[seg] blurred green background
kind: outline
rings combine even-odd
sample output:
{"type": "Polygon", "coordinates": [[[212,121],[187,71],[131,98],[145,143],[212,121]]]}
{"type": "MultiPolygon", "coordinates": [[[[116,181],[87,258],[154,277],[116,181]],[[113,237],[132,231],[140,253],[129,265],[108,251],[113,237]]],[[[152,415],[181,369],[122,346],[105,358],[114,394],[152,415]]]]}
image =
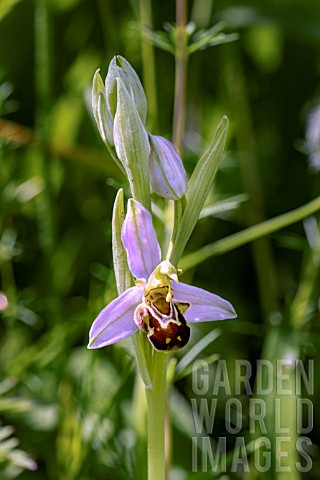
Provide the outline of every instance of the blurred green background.
{"type": "MultiPolygon", "coordinates": [[[[174,56],[145,42],[142,32],[167,31],[166,23],[175,24],[175,5],[174,1],[149,2],[145,0],[0,0],[0,313],[0,478],[84,480],[145,478],[145,445],[144,402],[135,375],[134,360],[127,342],[97,351],[86,350],[89,327],[100,309],[116,296],[111,249],[111,220],[113,200],[119,187],[129,188],[107,154],[93,121],[90,107],[91,81],[97,67],[104,78],[111,58],[119,53],[131,63],[145,84],[149,108],[148,129],[154,134],[171,137],[174,93],[174,56]]],[[[189,174],[209,143],[215,128],[224,113],[231,119],[227,149],[204,215],[187,247],[186,254],[259,222],[297,208],[319,195],[320,121],[310,115],[320,103],[320,3],[313,0],[215,1],[195,0],[188,2],[188,19],[199,31],[224,21],[224,33],[238,33],[238,40],[195,52],[189,59],[187,81],[187,114],[182,157],[189,174]]],[[[319,397],[318,359],[319,355],[319,217],[296,223],[263,239],[206,260],[186,270],[182,279],[228,298],[237,309],[238,319],[219,323],[220,336],[200,353],[200,358],[216,353],[227,362],[232,392],[235,359],[248,359],[255,370],[256,359],[300,358],[314,361],[314,391],[310,399],[316,408],[319,397]]],[[[271,471],[258,475],[254,472],[191,472],[191,440],[194,430],[190,399],[196,397],[189,374],[172,387],[171,411],[172,425],[171,480],[221,478],[319,479],[320,473],[319,434],[319,411],[314,408],[313,429],[308,435],[313,466],[307,473],[271,471]]],[[[223,398],[219,407],[212,437],[227,436],[229,455],[233,455],[234,435],[226,434],[223,398]]],[[[291,397],[283,400],[289,416],[284,418],[292,441],[288,450],[288,465],[295,461],[295,428],[289,413],[295,410],[291,397]]],[[[190,345],[175,356],[181,358],[214,325],[202,324],[193,327],[190,345]]],[[[248,400],[245,393],[237,397],[243,402],[244,424],[248,418],[248,400]]],[[[240,433],[248,444],[253,438],[247,427],[240,433]]],[[[266,412],[270,423],[275,413],[271,404],[266,412]]]]}

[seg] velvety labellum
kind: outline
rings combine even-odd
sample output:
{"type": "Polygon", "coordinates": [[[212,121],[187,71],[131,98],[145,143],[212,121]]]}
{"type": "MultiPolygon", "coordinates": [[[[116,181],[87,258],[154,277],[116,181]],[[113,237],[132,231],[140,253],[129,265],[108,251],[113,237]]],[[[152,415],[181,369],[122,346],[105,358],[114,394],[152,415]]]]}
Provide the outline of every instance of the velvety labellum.
{"type": "Polygon", "coordinates": [[[182,313],[188,308],[189,304],[174,304],[172,300],[167,301],[168,295],[170,299],[170,290],[167,286],[150,289],[142,304],[138,306],[135,312],[135,322],[141,330],[145,332],[150,342],[155,349],[159,351],[169,351],[182,348],[188,343],[190,336],[190,329],[182,313]]]}
{"type": "Polygon", "coordinates": [[[149,327],[147,335],[149,340],[156,350],[163,351],[169,351],[183,348],[188,343],[190,336],[190,329],[178,308],[173,303],[173,307],[176,311],[177,320],[169,320],[164,326],[158,319],[150,315],[149,318],[149,327]]]}

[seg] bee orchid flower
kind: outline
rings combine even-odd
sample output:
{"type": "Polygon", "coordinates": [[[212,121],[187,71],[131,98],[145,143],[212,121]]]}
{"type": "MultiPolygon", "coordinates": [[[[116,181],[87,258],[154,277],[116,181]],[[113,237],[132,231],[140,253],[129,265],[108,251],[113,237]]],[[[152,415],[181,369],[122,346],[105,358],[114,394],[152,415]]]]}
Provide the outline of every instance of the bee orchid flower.
{"type": "Polygon", "coordinates": [[[221,320],[235,318],[236,314],[234,309],[230,302],[205,290],[179,282],[176,269],[169,261],[161,261],[161,251],[153,225],[150,212],[135,200],[129,199],[127,213],[121,231],[121,239],[127,254],[128,265],[132,274],[136,279],[136,285],[129,288],[104,308],[93,323],[90,331],[88,349],[100,348],[117,342],[133,334],[139,329],[145,332],[150,342],[155,349],[161,351],[168,351],[184,347],[189,340],[190,334],[188,323],[221,320]]]}

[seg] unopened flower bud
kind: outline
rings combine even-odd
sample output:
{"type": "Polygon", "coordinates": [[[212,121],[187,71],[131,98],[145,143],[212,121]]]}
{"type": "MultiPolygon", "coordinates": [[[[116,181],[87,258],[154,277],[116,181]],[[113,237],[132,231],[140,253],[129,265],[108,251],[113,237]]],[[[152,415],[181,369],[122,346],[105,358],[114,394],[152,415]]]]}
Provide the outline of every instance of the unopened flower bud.
{"type": "Polygon", "coordinates": [[[141,203],[147,206],[149,197],[149,189],[148,166],[150,150],[150,146],[147,132],[142,122],[135,104],[130,94],[121,78],[117,78],[117,104],[116,113],[114,119],[114,142],[117,155],[125,169],[134,198],[138,199],[141,203]]]}
{"type": "Polygon", "coordinates": [[[149,176],[151,186],[154,192],[163,197],[176,200],[182,197],[185,193],[187,189],[187,176],[181,159],[172,142],[160,136],[149,135],[152,147],[149,162],[149,176]]]}
{"type": "Polygon", "coordinates": [[[135,71],[131,66],[127,60],[120,56],[115,56],[110,63],[105,81],[106,102],[109,113],[113,120],[116,113],[117,103],[117,78],[120,78],[126,87],[136,107],[143,124],[146,122],[147,104],[145,94],[139,78],[135,71]]]}

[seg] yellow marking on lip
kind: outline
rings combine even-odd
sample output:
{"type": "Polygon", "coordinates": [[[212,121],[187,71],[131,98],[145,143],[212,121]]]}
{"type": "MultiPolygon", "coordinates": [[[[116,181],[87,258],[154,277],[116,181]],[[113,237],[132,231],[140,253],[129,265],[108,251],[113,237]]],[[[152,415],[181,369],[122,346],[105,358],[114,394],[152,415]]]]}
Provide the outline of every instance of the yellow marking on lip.
{"type": "Polygon", "coordinates": [[[166,344],[169,344],[171,342],[171,338],[166,338],[166,344]]]}
{"type": "Polygon", "coordinates": [[[177,338],[179,341],[183,341],[182,340],[181,336],[177,336],[177,338]]]}

